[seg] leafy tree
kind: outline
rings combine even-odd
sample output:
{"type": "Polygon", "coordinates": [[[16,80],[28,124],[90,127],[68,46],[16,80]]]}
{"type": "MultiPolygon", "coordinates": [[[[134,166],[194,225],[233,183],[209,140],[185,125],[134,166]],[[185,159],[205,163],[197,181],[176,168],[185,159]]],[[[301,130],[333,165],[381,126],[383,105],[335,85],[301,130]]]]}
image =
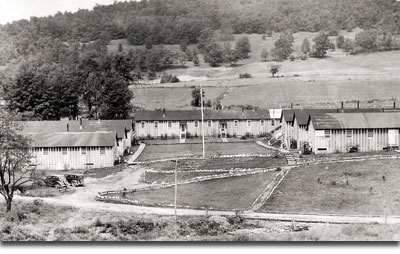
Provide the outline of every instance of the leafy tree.
{"type": "Polygon", "coordinates": [[[225,43],[223,52],[222,57],[224,62],[227,62],[233,65],[239,60],[239,54],[237,51],[237,50],[231,48],[229,44],[230,43],[225,43]]]}
{"type": "Polygon", "coordinates": [[[103,87],[100,94],[101,102],[99,108],[99,116],[103,119],[124,119],[128,118],[131,110],[131,101],[133,97],[133,93],[129,88],[129,83],[125,80],[119,76],[114,74],[105,74],[102,79],[103,87]]]}
{"type": "Polygon", "coordinates": [[[351,39],[347,38],[346,38],[343,44],[343,45],[342,49],[343,48],[345,52],[349,52],[353,50],[354,44],[354,43],[351,39]]]}
{"type": "Polygon", "coordinates": [[[336,39],[336,44],[337,48],[342,49],[345,41],[345,39],[343,35],[339,35],[336,39]]]}
{"type": "Polygon", "coordinates": [[[266,60],[267,62],[268,54],[268,49],[264,48],[261,53],[261,61],[265,62],[266,60]]]}
{"type": "Polygon", "coordinates": [[[303,42],[301,48],[302,53],[304,54],[308,54],[310,51],[310,43],[307,37],[303,40],[303,42]]]}
{"type": "MultiPolygon", "coordinates": [[[[200,88],[194,88],[192,91],[192,98],[191,105],[195,107],[200,107],[201,105],[201,101],[200,88]]],[[[204,89],[203,92],[202,96],[204,99],[205,94],[204,89]]]]}
{"type": "Polygon", "coordinates": [[[192,52],[188,47],[185,52],[185,53],[187,57],[187,61],[193,61],[193,53],[192,52]]]}
{"type": "Polygon", "coordinates": [[[374,30],[365,30],[367,31],[362,31],[356,34],[355,41],[355,47],[360,47],[360,51],[363,51],[372,52],[377,50],[377,32],[374,30]]]}
{"type": "Polygon", "coordinates": [[[284,36],[280,36],[280,38],[274,43],[275,47],[270,54],[274,56],[276,60],[283,60],[287,59],[290,54],[291,54],[293,50],[292,47],[292,43],[289,38],[288,38],[284,36]]]}
{"type": "Polygon", "coordinates": [[[249,58],[249,54],[251,51],[251,46],[248,37],[244,37],[240,39],[236,42],[236,44],[235,49],[239,58],[244,59],[245,59],[249,58]]]}
{"type": "Polygon", "coordinates": [[[328,34],[324,32],[320,32],[317,37],[316,36],[313,40],[314,42],[313,49],[313,53],[312,55],[317,58],[321,58],[325,57],[326,54],[331,45],[331,42],[329,41],[328,34]]]}
{"type": "Polygon", "coordinates": [[[218,44],[214,42],[206,46],[204,54],[204,61],[210,64],[210,66],[215,67],[222,63],[223,63],[223,48],[218,44]]]}
{"type": "Polygon", "coordinates": [[[123,47],[121,43],[119,43],[118,46],[118,52],[123,52],[123,47]]]}
{"type": "Polygon", "coordinates": [[[197,54],[194,54],[193,56],[193,60],[194,66],[199,66],[200,64],[199,59],[197,54]]]}
{"type": "Polygon", "coordinates": [[[6,204],[6,210],[7,212],[11,211],[15,191],[20,190],[22,186],[32,179],[35,168],[29,165],[31,157],[29,152],[30,148],[29,140],[19,133],[21,127],[16,120],[16,117],[9,114],[4,110],[0,109],[0,194],[5,198],[6,204]]]}
{"type": "Polygon", "coordinates": [[[279,72],[281,66],[279,65],[270,65],[269,71],[272,75],[272,77],[275,77],[275,74],[279,72]]]}

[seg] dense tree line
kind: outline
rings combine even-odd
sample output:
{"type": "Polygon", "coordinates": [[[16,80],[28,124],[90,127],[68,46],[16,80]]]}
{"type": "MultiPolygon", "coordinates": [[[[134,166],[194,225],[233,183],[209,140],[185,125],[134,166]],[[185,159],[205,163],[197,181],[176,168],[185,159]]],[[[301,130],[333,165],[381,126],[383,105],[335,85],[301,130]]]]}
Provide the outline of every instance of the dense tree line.
{"type": "Polygon", "coordinates": [[[302,31],[317,32],[321,30],[327,30],[334,34],[341,29],[350,30],[357,27],[364,29],[383,29],[393,34],[398,34],[400,30],[400,2],[393,0],[316,0],[310,1],[288,0],[266,0],[262,1],[240,0],[218,0],[212,1],[190,0],[143,0],[139,2],[117,2],[108,6],[96,6],[92,11],[80,10],[74,13],[58,13],[52,16],[18,21],[11,24],[0,26],[0,51],[1,55],[0,64],[9,62],[21,56],[26,56],[41,48],[36,44],[42,44],[48,38],[56,38],[65,43],[79,42],[84,43],[99,40],[107,42],[113,39],[127,38],[130,43],[139,45],[178,44],[184,43],[188,44],[201,43],[206,33],[212,31],[220,30],[238,33],[259,33],[282,32],[289,29],[293,32],[302,31]]]}

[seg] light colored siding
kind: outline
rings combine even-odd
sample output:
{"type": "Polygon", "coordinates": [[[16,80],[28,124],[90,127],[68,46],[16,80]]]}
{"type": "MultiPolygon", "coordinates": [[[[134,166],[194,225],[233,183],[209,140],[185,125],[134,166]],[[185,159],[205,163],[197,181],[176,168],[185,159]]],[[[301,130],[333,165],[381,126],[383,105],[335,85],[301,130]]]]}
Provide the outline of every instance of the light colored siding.
{"type": "Polygon", "coordinates": [[[66,154],[62,153],[64,148],[56,147],[51,148],[47,148],[47,154],[43,153],[45,148],[32,148],[32,163],[35,164],[37,169],[46,170],[62,170],[75,169],[96,168],[109,167],[114,165],[114,161],[116,158],[116,151],[115,147],[104,147],[104,154],[100,154],[101,147],[69,147],[65,148],[67,152],[66,154]],[[85,148],[86,154],[82,154],[83,149],[85,148]],[[87,165],[92,164],[94,165],[87,165]]]}

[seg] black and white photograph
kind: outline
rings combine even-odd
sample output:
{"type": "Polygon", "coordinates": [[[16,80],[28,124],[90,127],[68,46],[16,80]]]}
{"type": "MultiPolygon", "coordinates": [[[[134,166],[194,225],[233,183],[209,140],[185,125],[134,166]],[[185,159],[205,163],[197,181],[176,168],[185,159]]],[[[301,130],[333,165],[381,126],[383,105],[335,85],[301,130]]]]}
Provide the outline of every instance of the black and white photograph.
{"type": "Polygon", "coordinates": [[[18,242],[195,242],[235,243],[292,242],[357,243],[386,242],[398,247],[400,235],[400,1],[395,0],[25,0],[0,0],[0,245],[18,242]]]}

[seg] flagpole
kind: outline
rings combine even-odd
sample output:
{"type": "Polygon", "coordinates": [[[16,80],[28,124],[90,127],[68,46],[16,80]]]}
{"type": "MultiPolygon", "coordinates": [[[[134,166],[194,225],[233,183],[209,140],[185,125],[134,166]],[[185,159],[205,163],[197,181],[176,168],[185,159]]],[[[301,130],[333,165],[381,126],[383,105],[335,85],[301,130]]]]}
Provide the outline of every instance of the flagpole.
{"type": "Polygon", "coordinates": [[[204,160],[205,156],[205,146],[204,129],[204,120],[203,103],[203,95],[202,84],[200,84],[200,92],[201,104],[201,108],[202,124],[202,157],[204,160]]]}

